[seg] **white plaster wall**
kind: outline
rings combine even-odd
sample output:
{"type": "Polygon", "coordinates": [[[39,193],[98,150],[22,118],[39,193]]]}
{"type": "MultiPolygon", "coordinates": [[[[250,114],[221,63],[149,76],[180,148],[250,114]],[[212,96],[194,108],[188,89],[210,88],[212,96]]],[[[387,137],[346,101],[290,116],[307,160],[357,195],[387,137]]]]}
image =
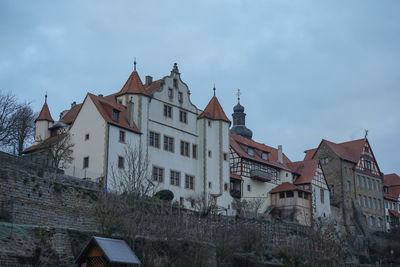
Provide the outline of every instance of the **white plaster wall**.
{"type": "Polygon", "coordinates": [[[313,203],[313,207],[315,207],[315,211],[313,215],[314,218],[323,217],[329,217],[331,213],[330,206],[330,204],[329,191],[316,185],[312,184],[312,195],[313,193],[312,199],[313,203]],[[320,189],[324,189],[324,203],[321,202],[321,198],[319,197],[321,196],[320,189]]]}
{"type": "Polygon", "coordinates": [[[76,119],[71,129],[70,128],[71,141],[74,145],[73,150],[73,163],[65,170],[66,174],[75,176],[81,178],[87,177],[96,178],[104,176],[104,161],[106,140],[105,135],[106,127],[106,123],[102,117],[98,112],[90,97],[86,97],[86,98],[76,119]],[[89,156],[89,168],[83,169],[83,158],[89,156]],[[85,135],[89,133],[89,140],[85,140],[85,135]]]}
{"type": "Polygon", "coordinates": [[[115,126],[111,124],[108,124],[108,155],[105,156],[108,157],[107,176],[107,182],[106,184],[108,189],[115,189],[114,185],[120,181],[116,180],[114,181],[113,175],[113,171],[115,175],[115,179],[118,179],[118,157],[120,156],[125,158],[125,168],[127,165],[125,148],[128,148],[128,154],[131,148],[133,152],[136,151],[141,154],[143,159],[145,159],[145,153],[140,151],[139,143],[140,139],[140,134],[115,126]],[[119,137],[120,131],[125,132],[125,142],[120,142],[119,137]]]}
{"type": "Polygon", "coordinates": [[[50,133],[49,128],[53,126],[53,123],[48,121],[42,120],[38,121],[36,121],[35,126],[35,144],[37,144],[46,139],[50,137],[50,133]]]}

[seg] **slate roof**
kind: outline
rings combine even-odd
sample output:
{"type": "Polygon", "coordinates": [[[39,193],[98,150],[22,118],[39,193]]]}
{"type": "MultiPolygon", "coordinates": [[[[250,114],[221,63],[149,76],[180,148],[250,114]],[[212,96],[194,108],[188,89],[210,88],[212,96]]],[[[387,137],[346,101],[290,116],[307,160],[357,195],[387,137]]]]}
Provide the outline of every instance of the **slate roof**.
{"type": "Polygon", "coordinates": [[[129,247],[124,240],[113,239],[93,236],[87,245],[83,250],[74,263],[81,263],[84,259],[84,257],[89,249],[94,245],[97,245],[102,251],[107,259],[111,263],[137,264],[141,264],[140,260],[137,257],[134,253],[129,247]]]}
{"type": "Polygon", "coordinates": [[[220,120],[225,121],[229,123],[231,123],[231,122],[226,115],[221,106],[216,96],[213,96],[208,104],[204,110],[198,117],[199,119],[202,118],[206,118],[214,120],[220,120]]]}
{"type": "Polygon", "coordinates": [[[35,122],[38,121],[43,120],[53,122],[55,121],[53,120],[48,107],[47,103],[43,103],[45,104],[43,105],[38,117],[36,118],[35,122]]]}
{"type": "Polygon", "coordinates": [[[290,162],[291,162],[289,158],[283,153],[283,164],[277,162],[278,158],[278,149],[262,144],[250,139],[245,138],[241,136],[230,133],[230,147],[241,157],[249,159],[264,164],[287,170],[291,170],[285,165],[290,162]],[[241,145],[248,147],[254,148],[259,151],[263,152],[268,153],[268,160],[263,160],[260,153],[255,152],[253,156],[248,154],[241,145]]]}
{"type": "Polygon", "coordinates": [[[293,172],[299,175],[300,175],[296,180],[294,184],[306,184],[311,183],[314,177],[316,170],[318,167],[318,161],[316,160],[305,160],[303,161],[293,162],[287,164],[289,168],[291,168],[293,172]]]}

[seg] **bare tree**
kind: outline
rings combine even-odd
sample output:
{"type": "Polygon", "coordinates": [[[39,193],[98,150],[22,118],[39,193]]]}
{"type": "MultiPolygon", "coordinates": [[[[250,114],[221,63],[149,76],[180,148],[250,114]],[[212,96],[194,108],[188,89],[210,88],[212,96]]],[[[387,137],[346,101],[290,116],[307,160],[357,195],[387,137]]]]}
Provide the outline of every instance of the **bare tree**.
{"type": "Polygon", "coordinates": [[[62,168],[66,168],[73,160],[73,156],[72,158],[74,144],[71,141],[71,136],[67,133],[63,133],[56,136],[47,139],[40,142],[40,148],[45,152],[52,162],[55,170],[62,168]]]}
{"type": "Polygon", "coordinates": [[[124,156],[121,160],[124,162],[118,162],[119,166],[111,165],[111,189],[118,193],[123,193],[131,196],[136,198],[140,198],[144,196],[153,196],[157,188],[157,184],[152,180],[149,171],[149,164],[148,159],[144,156],[142,154],[136,146],[132,146],[131,144],[126,144],[124,151],[124,156]]]}
{"type": "Polygon", "coordinates": [[[186,198],[192,205],[195,211],[199,212],[200,216],[202,217],[206,217],[209,215],[214,214],[218,211],[218,207],[216,201],[216,197],[211,194],[204,195],[206,194],[202,193],[200,194],[194,194],[186,198]]]}
{"type": "Polygon", "coordinates": [[[258,217],[259,212],[264,200],[263,198],[253,198],[248,200],[244,199],[239,200],[235,199],[232,204],[233,208],[237,210],[236,211],[239,216],[247,218],[248,217],[258,217]]]}
{"type": "Polygon", "coordinates": [[[10,93],[4,93],[0,90],[0,145],[4,147],[4,146],[8,146],[11,140],[11,134],[14,128],[14,122],[15,124],[14,115],[16,110],[17,104],[15,97],[15,96],[10,93]]]}
{"type": "Polygon", "coordinates": [[[17,151],[18,155],[21,155],[25,147],[26,143],[33,139],[34,131],[34,122],[36,115],[33,111],[29,103],[24,103],[17,106],[16,112],[12,115],[11,119],[13,122],[12,131],[10,134],[10,143],[17,151]]]}

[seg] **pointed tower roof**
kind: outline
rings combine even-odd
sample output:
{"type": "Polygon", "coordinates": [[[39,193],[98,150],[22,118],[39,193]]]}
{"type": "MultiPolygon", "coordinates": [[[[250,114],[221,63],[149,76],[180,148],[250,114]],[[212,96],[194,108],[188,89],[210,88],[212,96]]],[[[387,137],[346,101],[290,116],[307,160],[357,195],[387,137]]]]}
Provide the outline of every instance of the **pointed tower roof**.
{"type": "Polygon", "coordinates": [[[230,121],[223,110],[216,96],[214,95],[211,99],[210,101],[203,112],[200,114],[198,118],[206,118],[214,120],[221,120],[231,123],[230,121]]]}
{"type": "Polygon", "coordinates": [[[54,122],[50,113],[47,103],[47,93],[45,96],[45,102],[40,112],[38,117],[36,118],[35,122],[38,121],[43,121],[41,120],[47,121],[54,122]]]}
{"type": "Polygon", "coordinates": [[[148,95],[150,94],[146,91],[144,86],[141,80],[139,75],[135,69],[131,74],[130,76],[123,87],[117,94],[117,95],[128,94],[141,94],[148,95]]]}

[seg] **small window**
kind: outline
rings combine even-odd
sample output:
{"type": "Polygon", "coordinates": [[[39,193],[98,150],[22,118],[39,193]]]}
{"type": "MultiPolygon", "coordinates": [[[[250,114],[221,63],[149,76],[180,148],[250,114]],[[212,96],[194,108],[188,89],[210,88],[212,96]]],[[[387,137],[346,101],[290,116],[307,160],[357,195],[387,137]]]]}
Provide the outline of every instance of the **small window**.
{"type": "Polygon", "coordinates": [[[382,219],[381,218],[377,218],[377,227],[381,228],[382,226],[382,219]]]}
{"type": "Polygon", "coordinates": [[[361,203],[362,199],[361,201],[361,196],[359,193],[358,198],[358,203],[361,207],[362,205],[362,201],[361,203]]]}
{"type": "Polygon", "coordinates": [[[279,198],[282,198],[280,199],[285,198],[285,192],[280,192],[279,194],[279,198]]]}
{"type": "Polygon", "coordinates": [[[249,147],[247,152],[248,152],[249,155],[254,156],[254,149],[249,147]]]}
{"type": "Polygon", "coordinates": [[[183,207],[184,207],[184,198],[182,197],[180,197],[180,206],[183,207]]]}
{"type": "Polygon", "coordinates": [[[357,175],[357,177],[356,182],[358,187],[360,187],[361,182],[361,178],[360,175],[357,175]]]}
{"type": "Polygon", "coordinates": [[[150,131],[149,136],[149,145],[154,147],[159,148],[160,146],[160,135],[158,133],[150,131]]]}
{"type": "Polygon", "coordinates": [[[189,152],[189,148],[190,144],[188,142],[182,141],[181,141],[180,145],[181,155],[189,157],[190,156],[189,152]]]}
{"type": "Polygon", "coordinates": [[[154,165],[152,173],[152,177],[153,181],[163,182],[164,173],[164,169],[163,168],[155,167],[154,165]]]}
{"type": "Polygon", "coordinates": [[[347,181],[346,185],[347,183],[347,191],[350,192],[351,190],[351,182],[349,181],[347,181]]]}
{"type": "Polygon", "coordinates": [[[170,118],[172,118],[172,107],[168,105],[164,105],[164,116],[170,118]]]}
{"type": "Polygon", "coordinates": [[[174,79],[173,80],[173,84],[174,88],[178,88],[178,82],[176,78],[174,79]]]}
{"type": "Polygon", "coordinates": [[[119,120],[119,115],[120,111],[115,109],[113,109],[112,114],[112,120],[118,122],[119,120]]]}
{"type": "Polygon", "coordinates": [[[378,202],[378,210],[381,210],[382,208],[381,200],[378,199],[377,204],[378,202]]]}
{"type": "Polygon", "coordinates": [[[374,226],[374,217],[372,216],[369,217],[370,222],[370,226],[374,226]]]}
{"type": "Polygon", "coordinates": [[[211,120],[208,120],[208,127],[211,127],[211,120]]]}
{"type": "Polygon", "coordinates": [[[363,196],[363,203],[364,205],[362,206],[367,207],[367,197],[365,196],[363,196]]]}
{"type": "Polygon", "coordinates": [[[334,191],[334,186],[332,183],[330,186],[329,184],[329,189],[330,197],[333,197],[335,192],[334,191]]]}
{"type": "Polygon", "coordinates": [[[249,183],[247,186],[247,191],[251,192],[251,185],[249,183]]]}
{"type": "Polygon", "coordinates": [[[372,179],[372,189],[373,191],[377,191],[376,188],[376,184],[375,180],[372,179]]]}
{"type": "Polygon", "coordinates": [[[89,133],[85,134],[85,139],[83,140],[89,140],[89,133]]]}
{"type": "Polygon", "coordinates": [[[228,159],[228,154],[226,153],[223,154],[224,160],[225,161],[229,160],[228,159]]]}
{"type": "Polygon", "coordinates": [[[189,175],[185,175],[185,189],[190,189],[194,190],[194,176],[189,175]]]}
{"type": "Polygon", "coordinates": [[[299,198],[303,198],[303,192],[302,191],[298,191],[298,196],[299,198]]]}
{"type": "Polygon", "coordinates": [[[304,199],[308,199],[308,195],[310,195],[306,192],[305,191],[303,195],[304,199]]]}
{"type": "Polygon", "coordinates": [[[228,183],[225,183],[224,186],[224,190],[227,191],[228,191],[228,183]]]}
{"type": "Polygon", "coordinates": [[[180,110],[179,113],[179,118],[180,122],[186,123],[188,122],[187,117],[187,112],[180,110]]]}
{"type": "MultiPolygon", "coordinates": [[[[295,197],[294,196],[294,192],[292,191],[287,191],[286,193],[286,197],[289,198],[295,197]]],[[[306,195],[306,193],[303,194],[306,195]]]]}
{"type": "Polygon", "coordinates": [[[211,189],[212,187],[212,182],[209,182],[208,184],[208,188],[211,189]]]}
{"type": "Polygon", "coordinates": [[[196,200],[192,199],[190,201],[191,204],[191,208],[194,208],[195,206],[195,201],[196,200]]]}
{"type": "Polygon", "coordinates": [[[88,168],[89,166],[89,157],[84,157],[83,160],[83,168],[88,168]]]}
{"type": "Polygon", "coordinates": [[[179,186],[180,184],[180,173],[176,171],[172,171],[171,169],[170,176],[170,184],[172,185],[179,186]]]}
{"type": "Polygon", "coordinates": [[[212,155],[211,150],[208,150],[208,157],[210,157],[210,159],[212,155]]]}
{"type": "Polygon", "coordinates": [[[371,170],[371,161],[365,160],[364,163],[364,167],[369,170],[371,170]]]}
{"type": "Polygon", "coordinates": [[[124,166],[124,157],[118,156],[118,168],[122,168],[123,170],[124,166]]]}
{"type": "Polygon", "coordinates": [[[261,155],[262,159],[264,160],[268,160],[268,154],[266,152],[262,152],[261,155]]]}
{"type": "Polygon", "coordinates": [[[372,201],[371,197],[368,197],[368,208],[372,208],[372,201]]]}
{"type": "Polygon", "coordinates": [[[323,203],[324,203],[324,191],[321,187],[320,192],[320,202],[323,203]]]}
{"type": "Polygon", "coordinates": [[[173,97],[173,92],[172,88],[169,88],[168,91],[168,97],[171,98],[173,97]]]}
{"type": "Polygon", "coordinates": [[[373,198],[373,203],[372,201],[373,207],[373,209],[376,209],[377,208],[376,199],[377,198],[373,198]]]}
{"type": "Polygon", "coordinates": [[[182,92],[178,92],[178,101],[182,103],[183,101],[183,93],[182,92]]]}
{"type": "Polygon", "coordinates": [[[365,188],[366,186],[366,180],[365,176],[362,176],[362,188],[365,188]]]}
{"type": "Polygon", "coordinates": [[[125,143],[125,132],[123,131],[119,131],[119,142],[125,143]]]}
{"type": "Polygon", "coordinates": [[[166,136],[164,136],[164,150],[172,152],[174,152],[174,138],[166,136]]]}
{"type": "Polygon", "coordinates": [[[197,159],[197,145],[196,144],[192,144],[192,157],[195,159],[197,159]]]}

